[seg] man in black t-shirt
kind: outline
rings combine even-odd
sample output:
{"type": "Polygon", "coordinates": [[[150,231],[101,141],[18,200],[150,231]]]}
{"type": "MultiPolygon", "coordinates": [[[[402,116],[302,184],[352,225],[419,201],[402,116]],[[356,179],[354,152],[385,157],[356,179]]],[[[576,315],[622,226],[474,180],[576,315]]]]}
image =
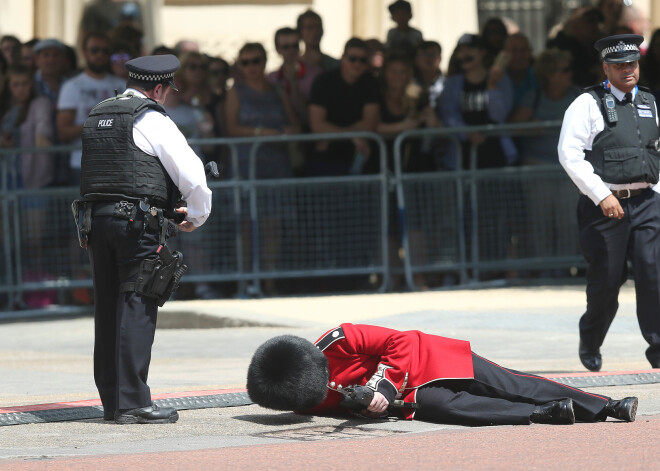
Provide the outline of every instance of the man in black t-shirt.
{"type": "MultiPolygon", "coordinates": [[[[309,112],[311,132],[316,133],[330,133],[360,131],[368,131],[375,132],[378,120],[380,91],[377,79],[368,73],[368,59],[366,42],[358,38],[352,38],[346,43],[339,68],[327,71],[319,75],[312,84],[309,112]]],[[[360,153],[366,161],[376,159],[376,155],[371,155],[369,143],[363,139],[354,139],[347,141],[319,142],[316,146],[316,151],[308,162],[308,176],[348,175],[351,171],[359,174],[359,165],[353,166],[356,159],[361,160],[360,153]]]]}

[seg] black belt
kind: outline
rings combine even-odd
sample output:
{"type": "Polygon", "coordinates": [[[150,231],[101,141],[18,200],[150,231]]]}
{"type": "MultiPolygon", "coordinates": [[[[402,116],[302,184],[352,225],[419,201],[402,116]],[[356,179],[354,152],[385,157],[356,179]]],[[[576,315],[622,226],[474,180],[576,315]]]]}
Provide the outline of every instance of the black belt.
{"type": "Polygon", "coordinates": [[[643,188],[641,189],[637,189],[611,190],[611,191],[614,196],[619,199],[626,199],[640,195],[643,191],[647,189],[648,188],[643,188]]]}
{"type": "MultiPolygon", "coordinates": [[[[105,201],[103,202],[93,202],[92,216],[117,216],[121,217],[121,211],[117,211],[123,208],[122,207],[126,208],[128,205],[128,211],[129,213],[134,205],[139,203],[128,202],[124,201],[118,202],[111,202],[105,201]]],[[[125,209],[124,213],[127,211],[125,209]]]]}
{"type": "Polygon", "coordinates": [[[92,216],[113,216],[116,209],[119,203],[115,202],[93,202],[92,216]]]}

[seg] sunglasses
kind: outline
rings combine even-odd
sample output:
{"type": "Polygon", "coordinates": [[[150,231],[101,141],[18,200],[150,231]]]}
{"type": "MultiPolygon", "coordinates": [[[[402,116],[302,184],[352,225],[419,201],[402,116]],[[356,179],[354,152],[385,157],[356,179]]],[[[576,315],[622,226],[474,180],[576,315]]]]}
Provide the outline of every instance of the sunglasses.
{"type": "Polygon", "coordinates": [[[347,55],[347,60],[352,63],[354,63],[358,62],[362,64],[367,64],[369,59],[365,56],[357,56],[349,55],[348,57],[347,55]]]}
{"type": "Polygon", "coordinates": [[[278,47],[283,50],[288,50],[292,49],[299,50],[299,43],[295,42],[297,43],[283,44],[282,44],[278,47]]]}
{"type": "Polygon", "coordinates": [[[100,53],[101,53],[105,55],[109,55],[109,49],[107,48],[96,47],[92,47],[88,49],[88,52],[93,55],[100,53]]]}
{"type": "Polygon", "coordinates": [[[216,76],[219,75],[229,75],[229,70],[224,68],[211,68],[213,69],[209,69],[209,73],[216,76]]]}
{"type": "Polygon", "coordinates": [[[124,62],[128,61],[132,58],[130,54],[124,53],[114,53],[116,54],[112,54],[110,58],[113,63],[124,62]]]}
{"type": "Polygon", "coordinates": [[[247,67],[251,65],[258,65],[262,63],[262,58],[256,57],[255,58],[249,59],[243,59],[238,62],[244,67],[247,67]]]}

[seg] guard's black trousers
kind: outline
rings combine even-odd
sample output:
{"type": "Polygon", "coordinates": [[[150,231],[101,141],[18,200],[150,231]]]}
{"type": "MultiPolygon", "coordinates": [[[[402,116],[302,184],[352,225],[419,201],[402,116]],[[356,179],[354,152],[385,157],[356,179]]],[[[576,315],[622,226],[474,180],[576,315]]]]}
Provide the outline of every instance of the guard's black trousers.
{"type": "Polygon", "coordinates": [[[578,217],[581,250],[588,264],[586,275],[587,283],[587,308],[579,323],[581,341],[593,351],[601,346],[618,309],[618,297],[620,286],[627,280],[627,259],[632,261],[635,282],[637,315],[642,334],[649,345],[645,355],[653,367],[660,367],[660,195],[651,189],[646,189],[638,196],[619,200],[625,215],[621,220],[609,218],[587,196],[581,196],[578,205],[578,217]]]}
{"type": "Polygon", "coordinates": [[[151,404],[151,394],[147,379],[151,357],[151,350],[155,334],[158,307],[156,301],[133,292],[119,293],[120,284],[128,280],[129,267],[147,256],[155,253],[158,246],[158,233],[141,233],[132,229],[130,221],[109,216],[93,216],[88,246],[88,251],[93,272],[95,299],[95,323],[94,376],[106,416],[117,410],[144,407],[151,404]]]}
{"type": "Polygon", "coordinates": [[[413,419],[432,422],[465,425],[530,425],[530,416],[536,406],[558,400],[572,398],[577,421],[592,422],[605,419],[604,409],[609,401],[608,397],[589,393],[548,379],[502,367],[473,353],[474,380],[440,380],[418,389],[415,400],[420,406],[413,419]]]}

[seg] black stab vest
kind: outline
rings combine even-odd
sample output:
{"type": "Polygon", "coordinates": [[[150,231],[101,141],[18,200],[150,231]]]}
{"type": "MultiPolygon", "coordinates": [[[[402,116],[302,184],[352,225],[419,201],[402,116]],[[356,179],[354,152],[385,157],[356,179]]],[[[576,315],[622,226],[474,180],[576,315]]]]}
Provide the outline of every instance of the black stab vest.
{"type": "Polygon", "coordinates": [[[660,153],[648,146],[649,141],[658,139],[660,135],[656,121],[655,98],[646,90],[639,88],[633,103],[623,104],[614,97],[615,109],[618,115],[618,121],[610,123],[607,118],[607,113],[603,99],[604,95],[612,93],[601,84],[584,90],[595,98],[603,115],[605,126],[603,131],[595,137],[591,151],[585,150],[585,158],[593,167],[595,172],[605,182],[615,184],[623,184],[643,182],[654,184],[658,182],[660,167],[660,153]]]}
{"type": "Polygon", "coordinates": [[[164,108],[154,100],[138,97],[129,93],[105,100],[94,107],[84,125],[82,134],[81,195],[85,201],[118,201],[123,200],[135,202],[146,198],[150,204],[171,211],[178,196],[178,191],[158,157],[150,155],[140,149],[133,140],[133,124],[138,117],[148,110],[154,110],[165,114],[164,108]]]}

